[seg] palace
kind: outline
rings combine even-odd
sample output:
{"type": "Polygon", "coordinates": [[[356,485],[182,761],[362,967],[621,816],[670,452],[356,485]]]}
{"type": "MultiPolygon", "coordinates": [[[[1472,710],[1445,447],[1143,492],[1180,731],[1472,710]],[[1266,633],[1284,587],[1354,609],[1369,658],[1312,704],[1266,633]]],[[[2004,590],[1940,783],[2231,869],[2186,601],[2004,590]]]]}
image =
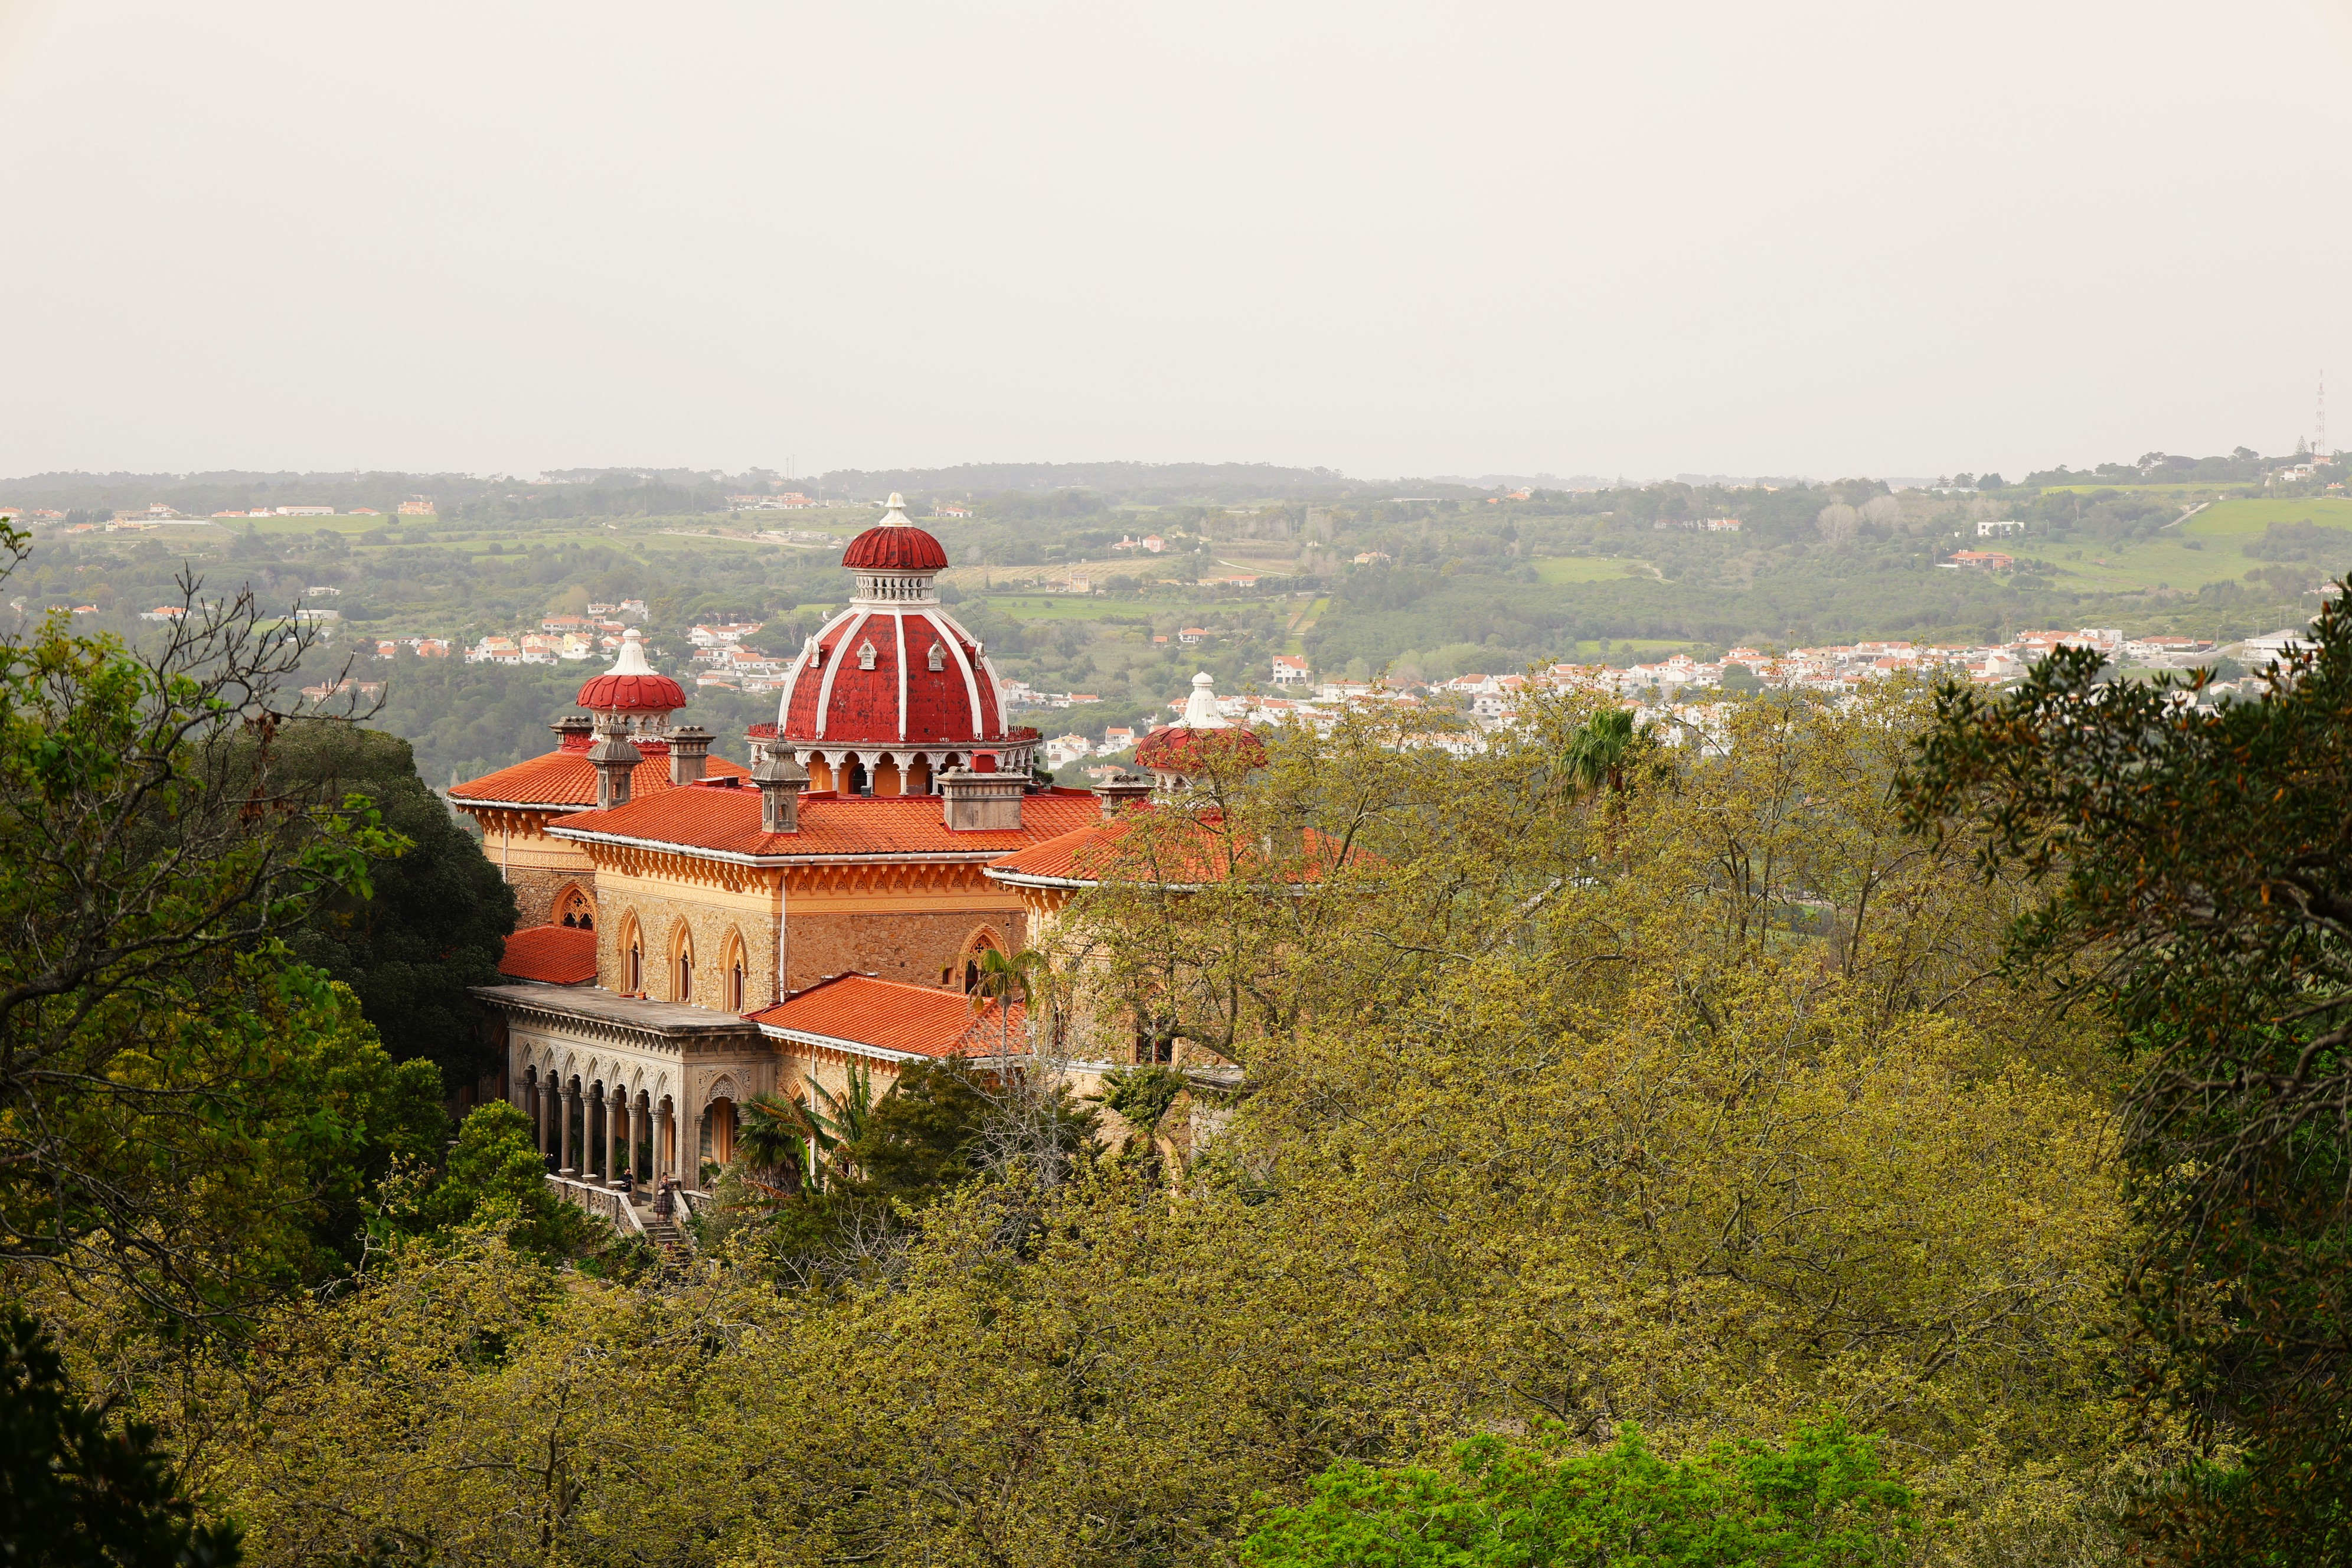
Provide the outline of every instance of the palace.
{"type": "MultiPolygon", "coordinates": [[[[750,731],[751,768],[712,755],[709,731],[673,721],[688,701],[680,684],[653,669],[633,628],[611,669],[586,681],[551,752],[452,788],[449,802],[478,822],[523,912],[499,966],[507,983],[476,989],[504,1050],[507,1095],[533,1117],[542,1148],[568,1173],[698,1186],[704,1163],[731,1158],[738,1105],[758,1094],[816,1084],[837,1093],[861,1067],[883,1088],[908,1063],[954,1055],[996,1054],[1024,1036],[1019,1003],[976,1012],[969,999],[983,952],[1017,952],[1080,882],[1066,873],[1073,851],[1150,786],[1139,778],[1090,793],[1043,784],[1031,773],[1039,732],[1010,724],[1002,685],[982,645],[942,609],[934,583],[948,556],[892,497],[883,520],[851,542],[842,563],[856,575],[851,603],[806,642],[790,670],[774,723],[750,731]]],[[[1223,729],[1202,674],[1185,721],[1223,729]]]]}

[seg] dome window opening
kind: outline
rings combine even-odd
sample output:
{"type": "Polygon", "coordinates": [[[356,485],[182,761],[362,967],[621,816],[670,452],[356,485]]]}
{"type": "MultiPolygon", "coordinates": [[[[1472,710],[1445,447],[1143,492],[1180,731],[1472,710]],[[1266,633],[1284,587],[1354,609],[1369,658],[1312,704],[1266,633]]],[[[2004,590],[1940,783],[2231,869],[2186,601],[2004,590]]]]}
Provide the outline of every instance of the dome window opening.
{"type": "Polygon", "coordinates": [[[944,670],[946,662],[945,650],[940,643],[935,641],[929,645],[927,656],[927,667],[930,672],[940,672],[944,670]]]}
{"type": "Polygon", "coordinates": [[[870,640],[863,640],[857,650],[858,668],[869,671],[876,668],[878,652],[870,640]]]}

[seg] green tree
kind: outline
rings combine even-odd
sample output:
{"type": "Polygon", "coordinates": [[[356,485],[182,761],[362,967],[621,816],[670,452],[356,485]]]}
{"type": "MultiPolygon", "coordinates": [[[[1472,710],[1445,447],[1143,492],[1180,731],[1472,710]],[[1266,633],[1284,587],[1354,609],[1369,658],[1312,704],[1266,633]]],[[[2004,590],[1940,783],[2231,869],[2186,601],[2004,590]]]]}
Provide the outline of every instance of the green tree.
{"type": "Polygon", "coordinates": [[[979,1173],[982,1140],[992,1106],[984,1087],[970,1067],[959,1060],[920,1062],[908,1067],[872,1111],[859,1135],[844,1149],[845,1163],[857,1172],[855,1190],[861,1195],[922,1205],[979,1173]]]}
{"type": "MultiPolygon", "coordinates": [[[[58,618],[0,649],[0,1255],[114,1274],[152,1309],[205,1317],[236,1313],[351,1252],[372,1183],[398,1152],[439,1143],[438,1079],[429,1064],[396,1069],[345,992],[289,961],[280,943],[324,897],[365,894],[370,865],[402,847],[362,799],[327,800],[276,770],[277,693],[308,647],[304,632],[264,620],[250,595],[207,603],[184,580],[185,609],[157,645],[135,652],[109,638],[75,637],[58,618]]],[[[22,536],[0,531],[0,547],[21,557],[22,536]]]]}
{"type": "Polygon", "coordinates": [[[404,842],[370,856],[366,890],[339,890],[318,900],[308,921],[288,938],[292,952],[350,985],[386,1046],[397,1058],[430,1058],[451,1087],[470,1082],[495,1064],[467,987],[498,983],[498,960],[516,917],[514,895],[483,851],[415,773],[411,745],[396,737],[343,723],[308,720],[284,726],[276,738],[275,769],[287,786],[334,800],[354,792],[370,798],[384,826],[404,842]]]}
{"type": "Polygon", "coordinates": [[[735,1141],[737,1158],[757,1179],[788,1195],[803,1191],[808,1153],[815,1131],[803,1102],[770,1092],[746,1100],[735,1141]]]}
{"type": "Polygon", "coordinates": [[[1982,830],[1981,865],[1991,875],[2016,865],[2050,889],[2047,906],[2016,928],[2012,962],[2060,974],[2110,1017],[2130,1077],[2122,1125],[2134,1204],[2147,1236],[2126,1280],[2142,1388],[2189,1415],[2215,1458],[2187,1468],[2144,1521],[2185,1562],[2342,1562],[2352,1542],[2352,608],[2338,595],[2313,625],[2313,647],[2273,673],[2262,699],[2200,708],[2187,699],[2203,680],[2099,684],[2096,654],[2062,648],[2006,699],[1948,688],[1906,794],[1922,826],[1982,830]]]}
{"type": "Polygon", "coordinates": [[[493,1226],[502,1229],[511,1245],[530,1255],[552,1260],[575,1257],[590,1249],[603,1227],[580,1210],[555,1198],[547,1189],[544,1161],[537,1148],[532,1122],[522,1111],[502,1100],[478,1106],[465,1119],[440,1170],[411,1210],[400,1216],[409,1229],[450,1236],[473,1227],[493,1226]]]}
{"type": "Polygon", "coordinates": [[[1372,1563],[1393,1568],[1599,1568],[1631,1563],[1648,1568],[1868,1568],[1902,1562],[1916,1523],[1909,1491],[1881,1475],[1874,1444],[1834,1420],[1797,1429],[1784,1447],[1719,1443],[1691,1458],[1670,1463],[1650,1453],[1636,1426],[1625,1425],[1612,1446],[1582,1456],[1482,1436],[1458,1445],[1448,1466],[1378,1470],[1356,1462],[1335,1467],[1312,1481],[1305,1505],[1274,1510],[1242,1547],[1248,1568],[1351,1568],[1372,1563]]]}
{"type": "Polygon", "coordinates": [[[1033,947],[1009,956],[992,946],[980,953],[976,984],[970,998],[974,1015],[982,1015],[994,1004],[998,1016],[1001,1056],[1010,1055],[1012,1008],[1016,1002],[1027,1009],[1049,972],[1047,953],[1033,947]]]}
{"type": "Polygon", "coordinates": [[[1612,794],[1622,793],[1626,785],[1626,769],[1639,748],[1642,738],[1632,711],[1610,706],[1593,713],[1573,731],[1563,754],[1563,763],[1571,779],[1583,790],[1591,791],[1606,786],[1612,794]]]}
{"type": "Polygon", "coordinates": [[[136,1421],[115,1425],[73,1392],[61,1358],[42,1330],[14,1305],[0,1312],[0,1560],[14,1568],[233,1568],[242,1558],[239,1531],[230,1523],[199,1523],[169,1456],[157,1448],[155,1428],[136,1421]]]}

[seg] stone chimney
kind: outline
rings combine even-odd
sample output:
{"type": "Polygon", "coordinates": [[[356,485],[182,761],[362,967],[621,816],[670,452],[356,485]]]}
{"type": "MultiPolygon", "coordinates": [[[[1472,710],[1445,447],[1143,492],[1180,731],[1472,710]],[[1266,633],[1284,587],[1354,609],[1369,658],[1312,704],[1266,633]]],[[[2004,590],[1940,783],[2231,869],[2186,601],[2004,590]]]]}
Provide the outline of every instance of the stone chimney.
{"type": "Polygon", "coordinates": [[[583,752],[589,749],[593,732],[593,721],[586,714],[573,713],[558,720],[549,726],[558,738],[560,750],[583,752]]]}
{"type": "Polygon", "coordinates": [[[671,730],[668,735],[670,783],[675,786],[700,781],[706,774],[708,754],[714,739],[710,732],[696,725],[671,730]]]}
{"type": "Polygon", "coordinates": [[[761,791],[762,832],[772,834],[796,833],[799,795],[810,781],[808,772],[782,746],[764,750],[751,773],[751,780],[761,791]]]}
{"type": "Polygon", "coordinates": [[[986,766],[986,772],[955,768],[939,774],[938,786],[943,800],[944,825],[950,831],[992,831],[1018,830],[1022,825],[1022,798],[1027,784],[1023,774],[995,772],[992,756],[974,758],[986,766]]]}
{"type": "Polygon", "coordinates": [[[1157,788],[1153,781],[1135,773],[1120,771],[1100,781],[1096,786],[1103,816],[1108,820],[1149,797],[1157,788]]]}
{"type": "Polygon", "coordinates": [[[600,722],[598,738],[586,753],[597,774],[597,810],[611,809],[630,800],[634,770],[644,759],[639,750],[625,738],[617,722],[608,725],[600,722]]]}

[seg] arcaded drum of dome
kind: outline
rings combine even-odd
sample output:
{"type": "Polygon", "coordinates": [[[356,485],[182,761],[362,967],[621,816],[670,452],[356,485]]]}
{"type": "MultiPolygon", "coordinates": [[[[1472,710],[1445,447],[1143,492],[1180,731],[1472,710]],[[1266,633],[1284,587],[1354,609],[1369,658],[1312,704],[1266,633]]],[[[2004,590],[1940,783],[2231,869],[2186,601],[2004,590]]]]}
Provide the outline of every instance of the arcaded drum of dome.
{"type": "Polygon", "coordinates": [[[621,652],[611,668],[583,683],[575,699],[580,707],[593,710],[625,712],[668,712],[686,707],[688,699],[678,681],[655,672],[645,658],[640,633],[634,627],[625,633],[621,652]]]}

